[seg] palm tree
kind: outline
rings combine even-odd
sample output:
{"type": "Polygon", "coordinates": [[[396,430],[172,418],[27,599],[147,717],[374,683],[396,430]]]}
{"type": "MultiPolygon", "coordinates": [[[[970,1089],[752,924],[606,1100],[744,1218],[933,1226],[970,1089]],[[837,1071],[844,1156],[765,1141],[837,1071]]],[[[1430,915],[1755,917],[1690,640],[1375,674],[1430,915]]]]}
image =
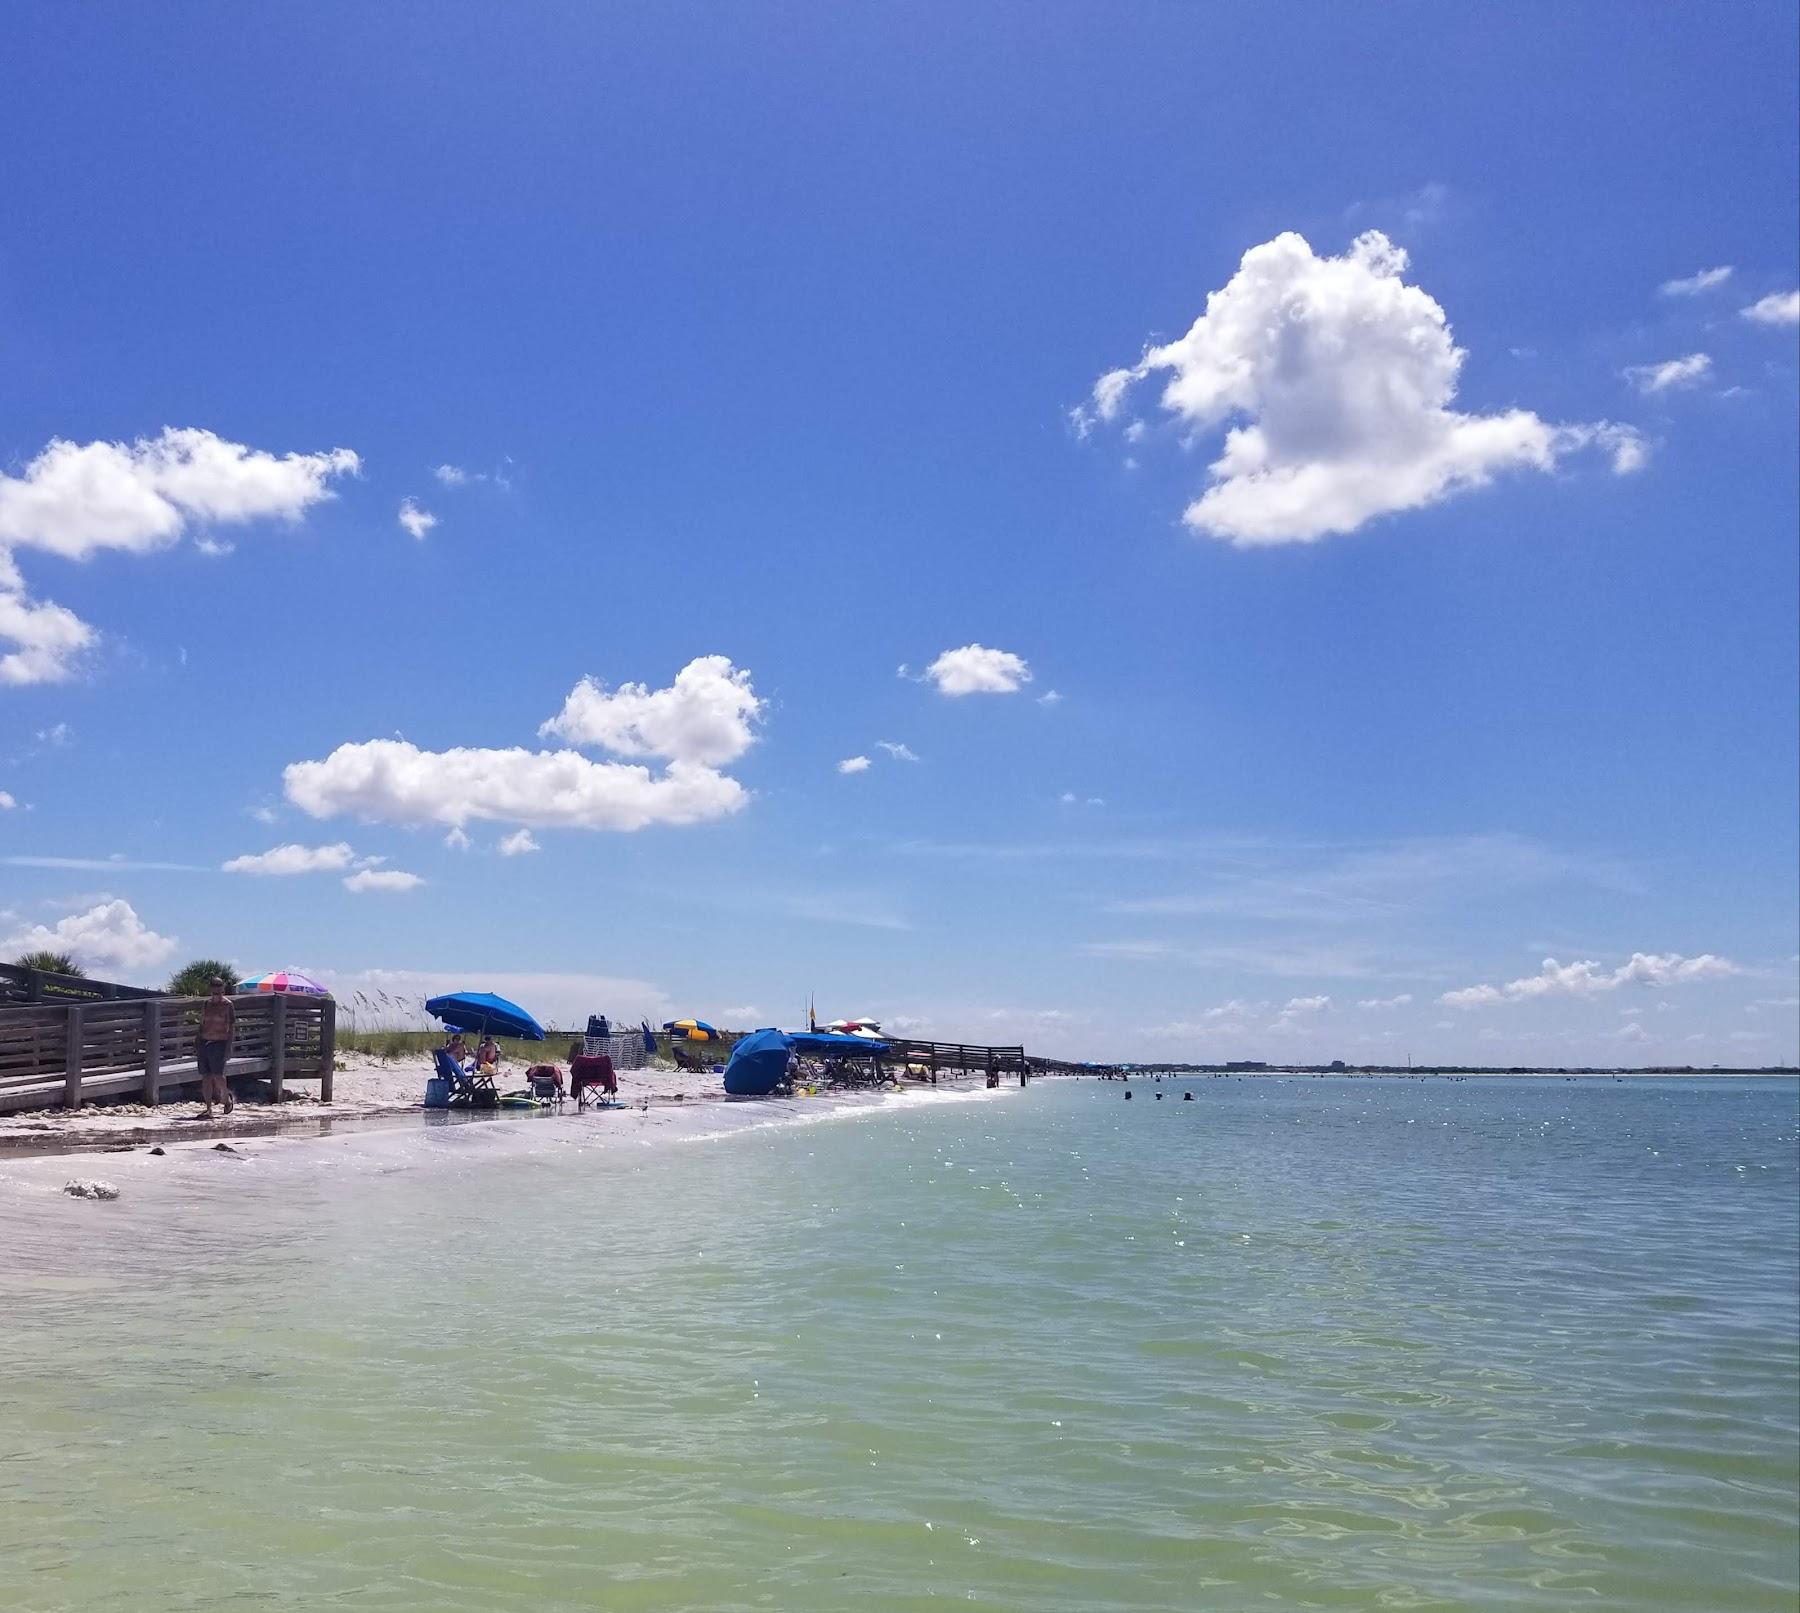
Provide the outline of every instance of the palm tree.
{"type": "Polygon", "coordinates": [[[212,958],[201,958],[192,961],[176,972],[170,981],[167,990],[172,996],[197,997],[208,995],[211,979],[218,978],[225,982],[227,992],[236,992],[240,977],[234,965],[212,958]]]}
{"type": "Polygon", "coordinates": [[[17,967],[77,977],[86,977],[86,971],[67,953],[43,950],[24,953],[13,961],[17,967]]]}

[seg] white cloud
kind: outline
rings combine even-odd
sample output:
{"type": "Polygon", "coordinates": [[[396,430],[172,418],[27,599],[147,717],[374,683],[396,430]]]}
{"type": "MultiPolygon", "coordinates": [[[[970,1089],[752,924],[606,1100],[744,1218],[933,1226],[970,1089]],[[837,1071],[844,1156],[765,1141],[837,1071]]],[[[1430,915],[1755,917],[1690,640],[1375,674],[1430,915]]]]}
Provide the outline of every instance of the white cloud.
{"type": "Polygon", "coordinates": [[[462,468],[453,464],[445,463],[436,467],[433,473],[439,482],[446,486],[453,487],[464,485],[469,479],[468,473],[462,468]]]}
{"type": "Polygon", "coordinates": [[[281,845],[261,854],[242,855],[223,863],[223,871],[265,876],[289,876],[315,872],[340,870],[350,865],[355,854],[346,842],[314,847],[293,843],[281,845]]]}
{"type": "Polygon", "coordinates": [[[197,552],[208,558],[225,558],[236,552],[236,544],[230,541],[203,534],[194,539],[194,547],[197,552]]]}
{"type": "Polygon", "coordinates": [[[1357,1007],[1366,1010],[1384,1010],[1408,1005],[1414,1000],[1411,993],[1403,993],[1387,998],[1375,998],[1358,1000],[1357,1007]]]}
{"type": "Polygon", "coordinates": [[[593,678],[583,678],[569,694],[560,713],[540,725],[539,734],[606,749],[624,756],[654,756],[712,767],[737,759],[755,743],[765,704],[753,693],[750,671],[736,669],[725,655],[709,655],[693,660],[677,674],[672,687],[653,691],[641,683],[626,683],[613,693],[593,678]]]}
{"type": "Polygon", "coordinates": [[[290,764],[283,773],[287,799],[316,818],[348,813],[363,819],[405,825],[439,824],[461,827],[476,819],[530,826],[632,831],[654,824],[690,825],[729,815],[744,806],[748,793],[733,779],[692,762],[674,761],[660,777],[643,766],[594,762],[575,751],[533,752],[520,748],[426,751],[406,741],[379,740],[341,745],[325,759],[290,764]]]}
{"type": "Polygon", "coordinates": [[[978,693],[1013,693],[1033,678],[1026,660],[1013,653],[973,644],[944,651],[925,670],[923,676],[933,682],[941,694],[957,697],[978,693]]]}
{"type": "Polygon", "coordinates": [[[1740,310],[1742,317],[1760,323],[1774,326],[1800,324],[1800,290],[1783,293],[1773,293],[1740,310]]]}
{"type": "Polygon", "coordinates": [[[858,774],[867,771],[871,765],[871,760],[868,756],[859,754],[839,761],[836,765],[836,770],[839,774],[848,775],[858,774]]]}
{"type": "Polygon", "coordinates": [[[1514,469],[1549,471],[1568,453],[1593,445],[1611,452],[1615,471],[1634,470],[1642,461],[1642,446],[1631,429],[1602,422],[1559,427],[1522,408],[1491,415],[1462,414],[1451,407],[1466,354],[1455,346],[1443,308],[1424,291],[1402,281],[1407,255],[1378,231],[1369,231],[1341,257],[1317,257],[1305,239],[1292,231],[1251,249],[1184,337],[1148,350],[1136,366],[1103,375],[1076,421],[1081,430],[1117,418],[1132,383],[1155,372],[1170,372],[1159,402],[1196,435],[1229,425],[1208,487],[1184,512],[1191,529],[1244,546],[1310,541],[1356,530],[1378,516],[1427,506],[1514,469]]]}
{"type": "Polygon", "coordinates": [[[473,846],[472,838],[459,826],[452,826],[445,835],[443,843],[447,849],[467,851],[473,846]]]}
{"type": "Polygon", "coordinates": [[[183,872],[196,873],[211,871],[201,866],[166,861],[131,859],[120,852],[107,857],[12,855],[0,857],[0,865],[46,869],[113,872],[128,871],[183,872]]]}
{"type": "Polygon", "coordinates": [[[539,852],[541,847],[528,829],[521,829],[500,839],[497,849],[503,857],[514,857],[539,852]]]}
{"type": "Polygon", "coordinates": [[[1037,703],[1047,707],[1052,707],[1061,703],[1064,697],[1057,689],[1050,689],[1037,698],[1037,703]]]}
{"type": "Polygon", "coordinates": [[[1483,984],[1446,992],[1438,1000],[1447,1006],[1473,1008],[1559,995],[1586,996],[1612,991],[1631,983],[1659,987],[1742,973],[1737,964],[1709,953],[1691,957],[1634,953],[1628,962],[1608,972],[1590,959],[1562,965],[1552,958],[1545,959],[1540,973],[1500,985],[1483,984]]]}
{"type": "Polygon", "coordinates": [[[1659,293],[1666,297],[1682,297],[1698,295],[1721,285],[1731,277],[1734,271],[1730,265],[1700,270],[1689,277],[1667,280],[1659,288],[1659,293]]]}
{"type": "Polygon", "coordinates": [[[253,817],[256,821],[265,825],[272,825],[277,821],[278,815],[274,809],[266,805],[260,805],[249,809],[249,815],[253,817]]]}
{"type": "Polygon", "coordinates": [[[876,741],[877,747],[887,752],[892,759],[903,762],[916,763],[921,759],[904,742],[876,741]]]}
{"type": "Polygon", "coordinates": [[[345,888],[354,893],[377,892],[407,892],[424,884],[422,876],[398,870],[364,869],[344,878],[342,882],[345,888]]]}
{"type": "Polygon", "coordinates": [[[33,602],[21,592],[0,588],[0,646],[10,643],[15,647],[0,656],[0,684],[20,685],[66,681],[75,674],[79,656],[96,642],[96,631],[66,608],[47,602],[33,602]]]}
{"type": "Polygon", "coordinates": [[[16,798],[9,792],[0,789],[0,809],[9,811],[15,809],[17,805],[16,798]]]}
{"type": "Polygon", "coordinates": [[[1281,1011],[1285,1014],[1318,1013],[1330,1007],[1331,999],[1328,995],[1318,995],[1305,997],[1296,997],[1288,1000],[1281,1011]]]}
{"type": "Polygon", "coordinates": [[[13,556],[19,549],[37,549],[78,561],[108,549],[145,553],[174,545],[195,523],[238,524],[265,518],[296,520],[313,504],[332,497],[331,479],[359,470],[358,455],[346,449],[278,457],[194,428],[167,428],[158,436],[133,443],[52,441],[16,476],[0,473],[0,642],[17,646],[0,658],[0,683],[23,684],[61,681],[73,676],[79,655],[96,641],[96,631],[62,606],[30,600],[13,556]]]}
{"type": "Polygon", "coordinates": [[[130,444],[98,441],[82,445],[55,439],[16,477],[0,474],[0,548],[35,547],[78,561],[106,548],[143,552],[172,545],[194,521],[237,524],[261,518],[297,519],[313,504],[332,497],[331,479],[360,469],[358,455],[347,449],[278,457],[194,428],[166,428],[159,436],[130,444]]]}
{"type": "Polygon", "coordinates": [[[1623,371],[1624,376],[1643,393],[1652,394],[1693,385],[1705,378],[1711,369],[1710,355],[1696,352],[1679,358],[1655,364],[1630,366],[1623,371]]]}
{"type": "Polygon", "coordinates": [[[35,950],[67,951],[82,965],[97,971],[116,970],[131,972],[153,969],[167,960],[179,944],[176,938],[160,935],[148,928],[127,901],[115,899],[65,917],[52,926],[36,925],[0,939],[0,956],[10,958],[35,950]]]}
{"type": "Polygon", "coordinates": [[[438,517],[419,506],[415,499],[409,496],[403,499],[399,507],[397,518],[399,524],[414,540],[422,540],[438,523],[438,517]]]}

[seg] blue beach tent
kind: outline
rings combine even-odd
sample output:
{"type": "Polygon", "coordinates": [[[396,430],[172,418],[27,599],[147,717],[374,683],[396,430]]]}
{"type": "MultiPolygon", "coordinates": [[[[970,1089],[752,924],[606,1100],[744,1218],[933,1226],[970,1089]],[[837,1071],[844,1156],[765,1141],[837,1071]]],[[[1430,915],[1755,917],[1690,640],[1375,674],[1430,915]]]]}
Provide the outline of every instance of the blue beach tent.
{"type": "Polygon", "coordinates": [[[888,1043],[856,1035],[822,1032],[796,1032],[789,1038],[793,1049],[809,1056],[831,1058],[873,1058],[885,1056],[890,1052],[888,1043]]]}
{"type": "Polygon", "coordinates": [[[724,1072],[724,1087],[727,1094],[737,1096],[767,1096],[786,1080],[794,1039],[779,1029],[765,1027],[744,1037],[735,1045],[724,1072]]]}
{"type": "Polygon", "coordinates": [[[530,1014],[513,1002],[490,993],[457,992],[429,999],[425,1005],[427,1011],[445,1023],[449,1029],[475,1034],[491,1033],[531,1041],[545,1041],[545,1030],[530,1014]]]}

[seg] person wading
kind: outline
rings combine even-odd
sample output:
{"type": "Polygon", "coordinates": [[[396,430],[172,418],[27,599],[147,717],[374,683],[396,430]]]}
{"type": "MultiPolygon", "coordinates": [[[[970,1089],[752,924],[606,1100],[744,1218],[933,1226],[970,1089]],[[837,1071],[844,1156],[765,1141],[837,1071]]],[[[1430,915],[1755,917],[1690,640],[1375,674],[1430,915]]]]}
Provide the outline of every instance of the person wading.
{"type": "Polygon", "coordinates": [[[201,1093],[205,1106],[202,1118],[213,1118],[215,1102],[222,1104],[225,1113],[230,1115],[236,1104],[228,1086],[225,1072],[235,1029],[236,1006],[224,995],[224,981],[215,977],[210,982],[209,996],[202,1006],[197,1041],[197,1060],[201,1083],[201,1093]]]}

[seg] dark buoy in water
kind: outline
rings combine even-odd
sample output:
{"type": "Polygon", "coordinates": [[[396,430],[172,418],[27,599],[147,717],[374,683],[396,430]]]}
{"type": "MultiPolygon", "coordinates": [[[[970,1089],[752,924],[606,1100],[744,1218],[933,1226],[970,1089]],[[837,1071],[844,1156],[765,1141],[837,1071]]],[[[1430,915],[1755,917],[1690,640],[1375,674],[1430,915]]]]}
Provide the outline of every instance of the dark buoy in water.
{"type": "Polygon", "coordinates": [[[1192,1091],[1183,1093],[1183,1101],[1194,1101],[1192,1091]]]}
{"type": "Polygon", "coordinates": [[[1132,1093],[1128,1089],[1124,1094],[1125,1101],[1130,1101],[1132,1097],[1132,1093]]]}

